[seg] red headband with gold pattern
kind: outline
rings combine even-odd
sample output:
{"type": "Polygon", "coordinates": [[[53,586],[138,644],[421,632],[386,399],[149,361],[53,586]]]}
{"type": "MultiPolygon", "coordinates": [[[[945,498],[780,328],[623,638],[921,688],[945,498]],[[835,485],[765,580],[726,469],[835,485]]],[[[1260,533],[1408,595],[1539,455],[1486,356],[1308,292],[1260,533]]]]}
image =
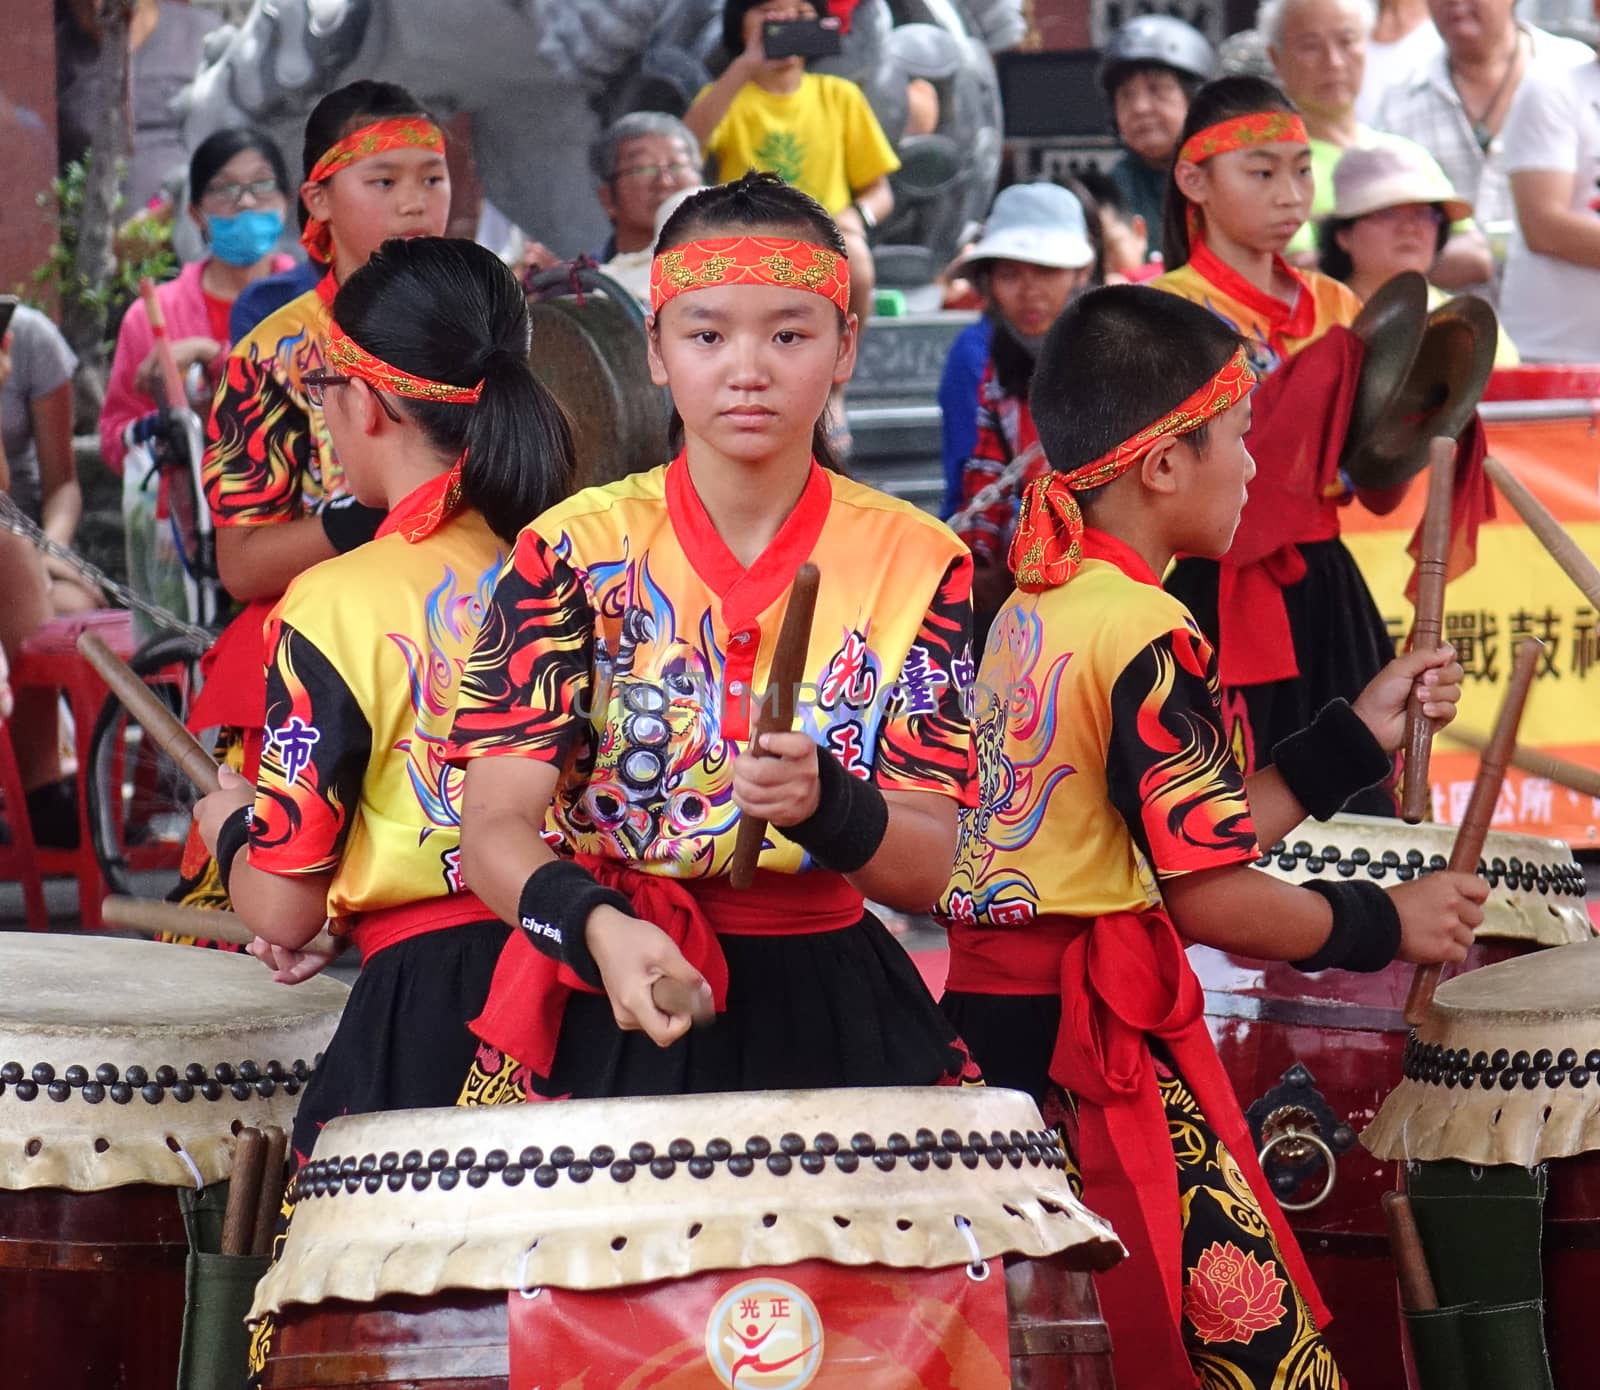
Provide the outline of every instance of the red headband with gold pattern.
{"type": "Polygon", "coordinates": [[[1008,557],[1019,587],[1032,592],[1057,587],[1070,580],[1082,561],[1083,517],[1073,492],[1090,490],[1113,481],[1144,458],[1161,440],[1190,432],[1245,399],[1257,382],[1241,347],[1210,380],[1168,413],[1100,457],[1069,473],[1049,472],[1024,489],[1018,523],[1008,557]]]}
{"type": "Polygon", "coordinates": [[[329,367],[366,381],[376,388],[411,399],[437,403],[478,403],[483,387],[482,381],[469,388],[419,377],[393,366],[368,352],[347,335],[336,322],[330,325],[324,348],[325,360],[329,367]]]}
{"type": "MultiPolygon", "coordinates": [[[[419,149],[442,155],[446,152],[443,130],[426,117],[410,116],[383,119],[357,129],[330,147],[307,174],[306,183],[319,183],[358,161],[394,150],[419,149]]],[[[323,264],[331,264],[333,259],[332,235],[328,223],[312,217],[301,231],[300,242],[310,255],[323,264]]]]}
{"type": "Polygon", "coordinates": [[[659,253],[652,262],[650,287],[652,312],[659,313],[663,305],[682,293],[732,284],[764,284],[809,291],[828,299],[843,313],[849,312],[849,263],[844,256],[813,243],[785,238],[748,235],[695,240],[659,253]]]}

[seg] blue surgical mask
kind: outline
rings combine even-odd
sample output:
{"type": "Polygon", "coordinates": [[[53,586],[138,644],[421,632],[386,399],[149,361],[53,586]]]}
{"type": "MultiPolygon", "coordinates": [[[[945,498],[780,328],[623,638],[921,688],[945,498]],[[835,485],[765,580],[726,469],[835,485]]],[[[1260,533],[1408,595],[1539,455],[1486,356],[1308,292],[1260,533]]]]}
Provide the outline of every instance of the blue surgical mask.
{"type": "Polygon", "coordinates": [[[285,220],[282,212],[256,209],[250,209],[228,216],[209,215],[207,219],[212,252],[226,264],[241,267],[253,265],[271,252],[282,232],[285,220]]]}

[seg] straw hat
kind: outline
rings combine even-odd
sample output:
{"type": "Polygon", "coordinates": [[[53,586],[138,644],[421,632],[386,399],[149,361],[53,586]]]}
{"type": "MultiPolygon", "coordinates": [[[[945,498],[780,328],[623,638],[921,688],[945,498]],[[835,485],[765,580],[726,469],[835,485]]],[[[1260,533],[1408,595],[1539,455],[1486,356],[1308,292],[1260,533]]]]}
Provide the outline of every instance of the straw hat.
{"type": "Polygon", "coordinates": [[[1392,207],[1414,204],[1441,204],[1447,220],[1453,222],[1471,217],[1473,205],[1459,196],[1436,161],[1422,147],[1408,140],[1347,150],[1340,159],[1333,174],[1335,203],[1331,216],[1337,219],[1355,219],[1392,207]]]}
{"type": "Polygon", "coordinates": [[[951,272],[970,273],[979,262],[1002,259],[1059,269],[1078,269],[1093,265],[1094,255],[1081,202],[1068,190],[1050,182],[1014,184],[997,194],[981,238],[953,263],[951,272]]]}

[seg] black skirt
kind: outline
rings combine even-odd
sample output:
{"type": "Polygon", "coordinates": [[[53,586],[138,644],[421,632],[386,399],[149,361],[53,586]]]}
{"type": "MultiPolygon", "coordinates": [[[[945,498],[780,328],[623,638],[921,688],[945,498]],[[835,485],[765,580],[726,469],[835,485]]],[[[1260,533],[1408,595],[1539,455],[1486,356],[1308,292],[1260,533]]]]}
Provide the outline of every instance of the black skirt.
{"type": "MultiPolygon", "coordinates": [[[[1233,715],[1241,702],[1248,729],[1227,728],[1233,746],[1250,751],[1246,772],[1271,764],[1273,747],[1282,739],[1307,727],[1323,707],[1338,697],[1352,702],[1395,654],[1394,643],[1351,554],[1340,539],[1299,543],[1306,565],[1306,576],[1283,591],[1300,676],[1291,680],[1224,689],[1224,712],[1233,715]]],[[[1184,602],[1207,638],[1216,646],[1219,636],[1218,607],[1219,565],[1214,561],[1188,558],[1178,562],[1167,579],[1166,589],[1184,602]]],[[[1396,811],[1392,779],[1358,793],[1342,808],[1349,812],[1392,817],[1396,811]]]]}
{"type": "Polygon", "coordinates": [[[381,950],[362,966],[333,1037],[303,1094],[294,1125],[293,1150],[296,1164],[308,1159],[322,1126],[337,1116],[454,1105],[478,1044],[466,1025],[483,1009],[494,970],[511,928],[492,919],[427,932],[381,950]]]}
{"type": "Polygon", "coordinates": [[[598,1098],[777,1089],[953,1084],[977,1079],[964,1049],[904,949],[869,912],[850,928],[792,936],[720,935],[729,975],[726,1010],[711,1024],[662,1049],[641,1032],[619,1030],[606,996],[576,992],[567,1004],[550,1079],[528,1078],[531,1091],[542,1097],[598,1098]]]}
{"type": "Polygon", "coordinates": [[[1058,1033],[1062,1009],[1060,995],[1004,995],[947,991],[940,1002],[946,1018],[964,1042],[987,1085],[1024,1091],[1045,1110],[1053,1087],[1047,1072],[1058,1033]]]}

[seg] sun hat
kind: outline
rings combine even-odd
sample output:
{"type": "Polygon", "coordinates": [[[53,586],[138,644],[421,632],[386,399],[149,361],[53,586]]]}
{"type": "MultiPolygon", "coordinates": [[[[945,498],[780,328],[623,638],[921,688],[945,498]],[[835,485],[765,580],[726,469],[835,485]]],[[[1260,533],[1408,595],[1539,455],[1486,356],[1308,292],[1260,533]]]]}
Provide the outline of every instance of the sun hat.
{"type": "Polygon", "coordinates": [[[1013,184],[996,195],[981,238],[958,258],[951,270],[968,274],[978,262],[1002,259],[1060,269],[1078,269],[1093,265],[1094,255],[1081,202],[1067,189],[1050,182],[1013,184]]]}
{"type": "Polygon", "coordinates": [[[1333,174],[1335,201],[1331,216],[1337,219],[1355,219],[1392,207],[1413,204],[1440,204],[1450,223],[1472,217],[1472,204],[1460,197],[1436,161],[1420,145],[1398,140],[1364,148],[1349,148],[1340,159],[1333,174]]]}

